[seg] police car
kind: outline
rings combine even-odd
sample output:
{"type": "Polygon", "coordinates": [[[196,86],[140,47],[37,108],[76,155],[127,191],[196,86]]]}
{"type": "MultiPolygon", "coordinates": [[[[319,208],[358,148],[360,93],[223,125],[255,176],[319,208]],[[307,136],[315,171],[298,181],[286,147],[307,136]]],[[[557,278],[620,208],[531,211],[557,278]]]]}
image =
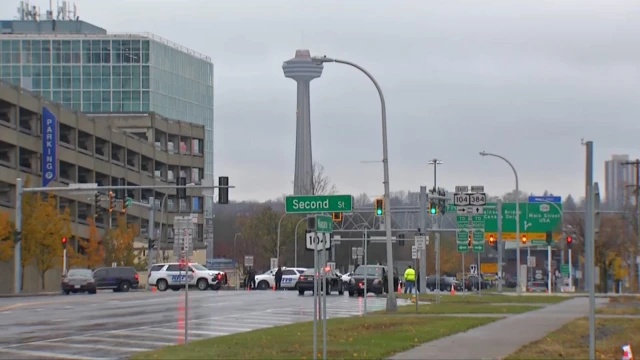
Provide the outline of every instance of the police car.
{"type": "MultiPolygon", "coordinates": [[[[292,268],[282,267],[281,269],[283,274],[281,284],[282,289],[295,289],[299,277],[307,268],[292,268]]],[[[260,290],[266,290],[275,287],[275,274],[278,268],[274,268],[260,275],[256,275],[255,279],[257,288],[260,290]]]]}
{"type": "MultiPolygon", "coordinates": [[[[185,264],[177,263],[168,263],[156,264],[151,267],[148,276],[148,282],[150,286],[154,286],[160,291],[165,291],[169,289],[176,291],[184,287],[187,278],[185,270],[185,264]]],[[[210,288],[214,290],[220,289],[224,278],[224,273],[214,270],[210,270],[200,264],[194,263],[188,263],[188,283],[189,287],[196,287],[200,290],[206,290],[210,288]]]]}

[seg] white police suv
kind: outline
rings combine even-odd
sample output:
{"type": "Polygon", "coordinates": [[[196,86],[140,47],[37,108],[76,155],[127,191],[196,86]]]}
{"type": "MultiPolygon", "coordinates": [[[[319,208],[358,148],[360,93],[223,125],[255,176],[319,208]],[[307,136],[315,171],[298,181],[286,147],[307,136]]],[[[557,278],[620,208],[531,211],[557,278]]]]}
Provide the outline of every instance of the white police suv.
{"type": "MultiPolygon", "coordinates": [[[[283,275],[281,285],[282,289],[296,289],[296,285],[299,277],[307,268],[291,268],[283,267],[281,268],[283,275]]],[[[255,280],[256,282],[256,287],[260,290],[265,290],[273,288],[275,285],[275,274],[278,268],[274,268],[262,274],[256,276],[255,280]]]]}
{"type": "Polygon", "coordinates": [[[169,289],[176,291],[184,287],[188,277],[188,287],[196,287],[200,290],[205,290],[209,289],[218,290],[222,285],[225,277],[223,272],[208,269],[200,264],[195,263],[183,264],[177,262],[173,263],[168,263],[156,264],[152,266],[148,274],[148,282],[150,286],[154,286],[160,291],[165,291],[169,289]]]}

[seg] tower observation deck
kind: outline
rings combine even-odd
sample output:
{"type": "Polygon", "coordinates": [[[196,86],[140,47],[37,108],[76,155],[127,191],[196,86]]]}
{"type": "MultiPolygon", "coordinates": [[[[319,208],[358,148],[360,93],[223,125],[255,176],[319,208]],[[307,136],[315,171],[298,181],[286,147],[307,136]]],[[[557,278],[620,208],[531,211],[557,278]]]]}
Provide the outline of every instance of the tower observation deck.
{"type": "Polygon", "coordinates": [[[312,62],[309,50],[297,50],[294,58],[284,62],[282,66],[285,77],[293,79],[297,82],[296,140],[295,155],[294,195],[313,195],[314,190],[313,179],[313,165],[311,136],[310,113],[310,81],[321,76],[323,69],[323,65],[312,62]]]}

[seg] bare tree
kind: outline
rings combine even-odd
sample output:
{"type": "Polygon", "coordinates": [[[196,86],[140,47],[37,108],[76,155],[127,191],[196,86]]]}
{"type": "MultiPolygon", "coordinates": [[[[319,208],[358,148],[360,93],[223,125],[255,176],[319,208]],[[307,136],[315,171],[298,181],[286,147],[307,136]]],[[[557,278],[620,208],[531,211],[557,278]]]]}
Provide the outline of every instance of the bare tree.
{"type": "Polygon", "coordinates": [[[337,193],[337,188],[331,183],[330,179],[326,176],[324,172],[324,167],[320,164],[314,161],[312,168],[313,175],[312,180],[312,195],[326,195],[333,194],[337,193]]]}
{"type": "Polygon", "coordinates": [[[355,207],[360,208],[362,208],[372,204],[372,202],[369,197],[366,193],[362,193],[356,197],[355,202],[355,207]]]}

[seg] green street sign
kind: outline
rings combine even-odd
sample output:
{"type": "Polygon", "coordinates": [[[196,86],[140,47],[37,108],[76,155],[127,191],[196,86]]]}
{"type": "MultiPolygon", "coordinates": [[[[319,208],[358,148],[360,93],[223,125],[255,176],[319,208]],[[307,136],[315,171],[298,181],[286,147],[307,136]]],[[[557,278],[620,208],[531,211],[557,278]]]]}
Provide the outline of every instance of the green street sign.
{"type": "MultiPolygon", "coordinates": [[[[544,233],[547,231],[560,231],[562,224],[562,203],[522,202],[520,205],[520,215],[519,217],[521,233],[544,233]]],[[[512,233],[516,231],[515,203],[502,203],[502,229],[503,233],[512,233]]],[[[486,232],[497,232],[497,212],[495,207],[496,203],[488,203],[484,210],[486,232]]]]}
{"type": "Polygon", "coordinates": [[[468,229],[469,227],[469,219],[467,215],[456,215],[456,228],[459,229],[468,229]]]}
{"type": "Polygon", "coordinates": [[[569,264],[561,264],[560,266],[560,270],[561,274],[565,275],[569,275],[569,264]]]}
{"type": "Polygon", "coordinates": [[[324,233],[331,232],[333,227],[333,220],[331,216],[325,215],[316,215],[315,218],[316,218],[315,225],[315,231],[319,233],[324,233]]]}
{"type": "Polygon", "coordinates": [[[312,213],[335,212],[351,212],[353,208],[353,197],[350,195],[294,195],[285,197],[285,213],[312,213]]]}
{"type": "Polygon", "coordinates": [[[484,250],[484,244],[473,244],[472,247],[472,251],[475,253],[483,252],[484,250]]]}
{"type": "Polygon", "coordinates": [[[467,244],[457,244],[457,251],[460,252],[468,252],[469,250],[469,248],[467,244]]]}
{"type": "Polygon", "coordinates": [[[469,231],[467,230],[463,230],[460,229],[456,230],[456,241],[458,244],[462,243],[466,244],[468,243],[469,231]]]}
{"type": "Polygon", "coordinates": [[[483,244],[485,241],[485,234],[484,230],[480,230],[476,229],[472,231],[472,241],[475,247],[476,244],[483,244]]]}
{"type": "Polygon", "coordinates": [[[132,204],[132,198],[128,197],[126,197],[124,201],[124,208],[127,208],[131,206],[132,204]]]}
{"type": "Polygon", "coordinates": [[[484,214],[480,214],[482,215],[473,215],[472,218],[472,228],[477,229],[484,229],[485,227],[485,218],[484,214]]]}
{"type": "Polygon", "coordinates": [[[534,239],[529,242],[533,245],[547,245],[547,244],[546,240],[538,239],[534,239]]]}

